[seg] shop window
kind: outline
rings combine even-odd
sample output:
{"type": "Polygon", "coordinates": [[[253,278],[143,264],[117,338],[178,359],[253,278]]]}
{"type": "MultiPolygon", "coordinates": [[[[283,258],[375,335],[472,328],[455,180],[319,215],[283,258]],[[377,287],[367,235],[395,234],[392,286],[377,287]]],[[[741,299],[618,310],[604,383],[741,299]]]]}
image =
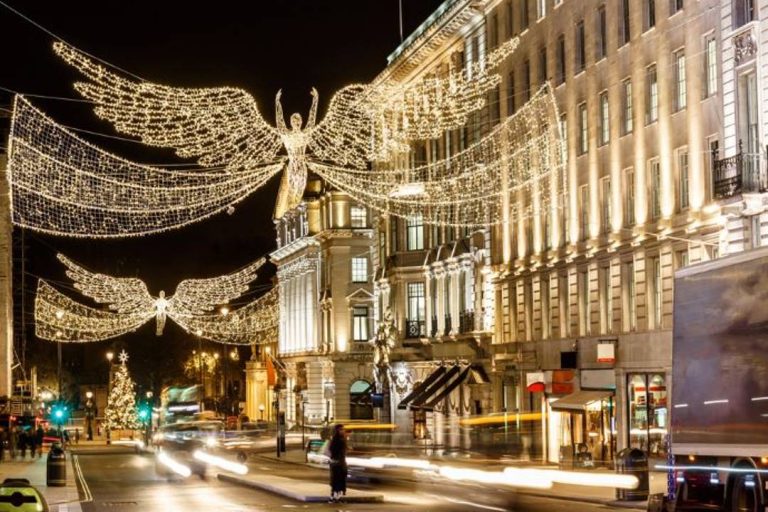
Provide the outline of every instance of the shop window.
{"type": "Polygon", "coordinates": [[[355,420],[369,420],[373,419],[373,409],[371,400],[372,384],[363,380],[355,380],[350,387],[350,419],[355,420]]]}
{"type": "Polygon", "coordinates": [[[631,374],[628,378],[629,434],[629,447],[641,449],[651,456],[658,457],[665,457],[667,453],[667,430],[668,418],[666,381],[664,374],[631,374]]]}

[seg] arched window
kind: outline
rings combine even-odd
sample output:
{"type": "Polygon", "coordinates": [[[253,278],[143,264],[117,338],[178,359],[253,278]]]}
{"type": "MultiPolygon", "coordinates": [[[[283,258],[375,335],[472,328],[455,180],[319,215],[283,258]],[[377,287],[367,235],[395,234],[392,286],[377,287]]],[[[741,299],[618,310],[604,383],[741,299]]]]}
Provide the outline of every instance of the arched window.
{"type": "Polygon", "coordinates": [[[371,400],[372,384],[364,380],[357,380],[352,382],[350,389],[350,419],[355,420],[368,420],[373,419],[373,409],[371,400]]]}

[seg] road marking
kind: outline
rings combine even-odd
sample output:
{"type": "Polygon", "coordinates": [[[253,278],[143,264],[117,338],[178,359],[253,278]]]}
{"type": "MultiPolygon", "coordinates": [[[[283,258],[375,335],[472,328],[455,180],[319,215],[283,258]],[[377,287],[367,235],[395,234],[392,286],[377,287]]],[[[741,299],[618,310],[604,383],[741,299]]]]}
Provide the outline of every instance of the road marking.
{"type": "Polygon", "coordinates": [[[83,491],[84,499],[80,502],[89,502],[93,501],[93,497],[86,481],[79,463],[79,459],[77,455],[73,455],[73,464],[77,478],[83,491]]]}
{"type": "Polygon", "coordinates": [[[452,498],[446,496],[430,495],[435,498],[442,499],[455,504],[467,505],[473,507],[500,512],[508,512],[507,509],[486,505],[481,504],[452,498]]]}

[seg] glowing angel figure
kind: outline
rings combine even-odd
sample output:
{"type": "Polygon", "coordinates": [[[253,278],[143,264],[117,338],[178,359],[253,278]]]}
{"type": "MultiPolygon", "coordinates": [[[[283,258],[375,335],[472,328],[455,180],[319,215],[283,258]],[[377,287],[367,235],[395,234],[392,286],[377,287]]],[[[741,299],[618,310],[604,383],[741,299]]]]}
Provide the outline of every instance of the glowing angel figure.
{"type": "Polygon", "coordinates": [[[145,283],[137,278],[124,278],[91,272],[59,253],[58,258],[67,268],[67,276],[73,280],[75,288],[98,303],[108,305],[108,309],[124,316],[140,319],[156,317],[156,335],[161,336],[168,316],[183,324],[190,318],[210,314],[218,305],[225,304],[239,297],[248,290],[248,283],[257,278],[257,272],[264,262],[263,258],[234,273],[207,279],[186,279],[179,283],[173,296],[166,298],[166,293],[162,290],[156,298],[150,294],[145,283]]]}
{"type": "MultiPolygon", "coordinates": [[[[409,151],[413,142],[434,138],[465,125],[470,115],[487,105],[488,92],[500,85],[501,79],[495,68],[517,47],[518,41],[516,37],[501,45],[466,69],[457,67],[444,76],[432,76],[407,84],[384,78],[370,84],[354,84],[343,88],[332,95],[327,112],[321,122],[316,122],[318,93],[312,89],[313,104],[305,127],[299,114],[290,117],[290,128],[286,127],[278,92],[276,100],[277,127],[270,126],[260,114],[255,99],[244,90],[228,87],[192,89],[173,87],[125,78],[64,43],[54,42],[54,50],[67,62],[78,69],[89,81],[74,85],[84,97],[95,104],[95,114],[113,124],[118,131],[139,138],[149,145],[174,148],[180,157],[195,158],[201,166],[220,166],[231,172],[241,172],[275,162],[281,149],[285,150],[288,165],[275,214],[277,218],[300,202],[307,179],[308,160],[354,170],[344,177],[342,185],[356,185],[361,178],[354,172],[368,171],[372,162],[392,159],[394,151],[409,151]]],[[[388,181],[383,177],[371,176],[372,181],[388,181]]],[[[439,181],[441,176],[430,178],[439,181]]]]}
{"type": "Polygon", "coordinates": [[[287,153],[288,159],[286,178],[284,183],[287,187],[286,193],[289,209],[300,203],[306,185],[307,179],[306,150],[311,140],[312,132],[315,128],[318,103],[318,91],[313,87],[311,93],[313,99],[306,126],[302,127],[302,116],[298,113],[293,113],[290,118],[290,129],[286,127],[281,102],[281,90],[277,93],[275,103],[277,129],[287,153]]]}

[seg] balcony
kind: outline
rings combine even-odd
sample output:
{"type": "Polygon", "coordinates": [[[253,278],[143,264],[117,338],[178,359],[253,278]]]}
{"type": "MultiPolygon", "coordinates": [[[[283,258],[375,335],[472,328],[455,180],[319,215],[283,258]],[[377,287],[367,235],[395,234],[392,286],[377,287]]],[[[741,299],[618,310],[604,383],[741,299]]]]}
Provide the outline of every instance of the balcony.
{"type": "Polygon", "coordinates": [[[445,315],[445,322],[444,335],[447,336],[451,334],[451,330],[452,326],[451,321],[451,315],[445,315]]]}
{"type": "Polygon", "coordinates": [[[716,199],[726,199],[747,192],[764,192],[768,190],[768,178],[765,165],[758,153],[743,153],[741,140],[739,146],[739,152],[734,156],[718,160],[718,152],[714,150],[712,155],[713,167],[713,194],[716,199]]]}
{"type": "Polygon", "coordinates": [[[423,320],[405,320],[405,338],[408,339],[418,338],[422,337],[426,337],[426,322],[423,320]]]}
{"type": "Polygon", "coordinates": [[[459,333],[466,333],[471,332],[475,330],[475,316],[474,311],[464,311],[460,313],[459,324],[459,333]]]}
{"type": "Polygon", "coordinates": [[[430,337],[434,337],[433,338],[437,336],[438,328],[437,317],[433,316],[431,320],[431,330],[430,337]]]}

